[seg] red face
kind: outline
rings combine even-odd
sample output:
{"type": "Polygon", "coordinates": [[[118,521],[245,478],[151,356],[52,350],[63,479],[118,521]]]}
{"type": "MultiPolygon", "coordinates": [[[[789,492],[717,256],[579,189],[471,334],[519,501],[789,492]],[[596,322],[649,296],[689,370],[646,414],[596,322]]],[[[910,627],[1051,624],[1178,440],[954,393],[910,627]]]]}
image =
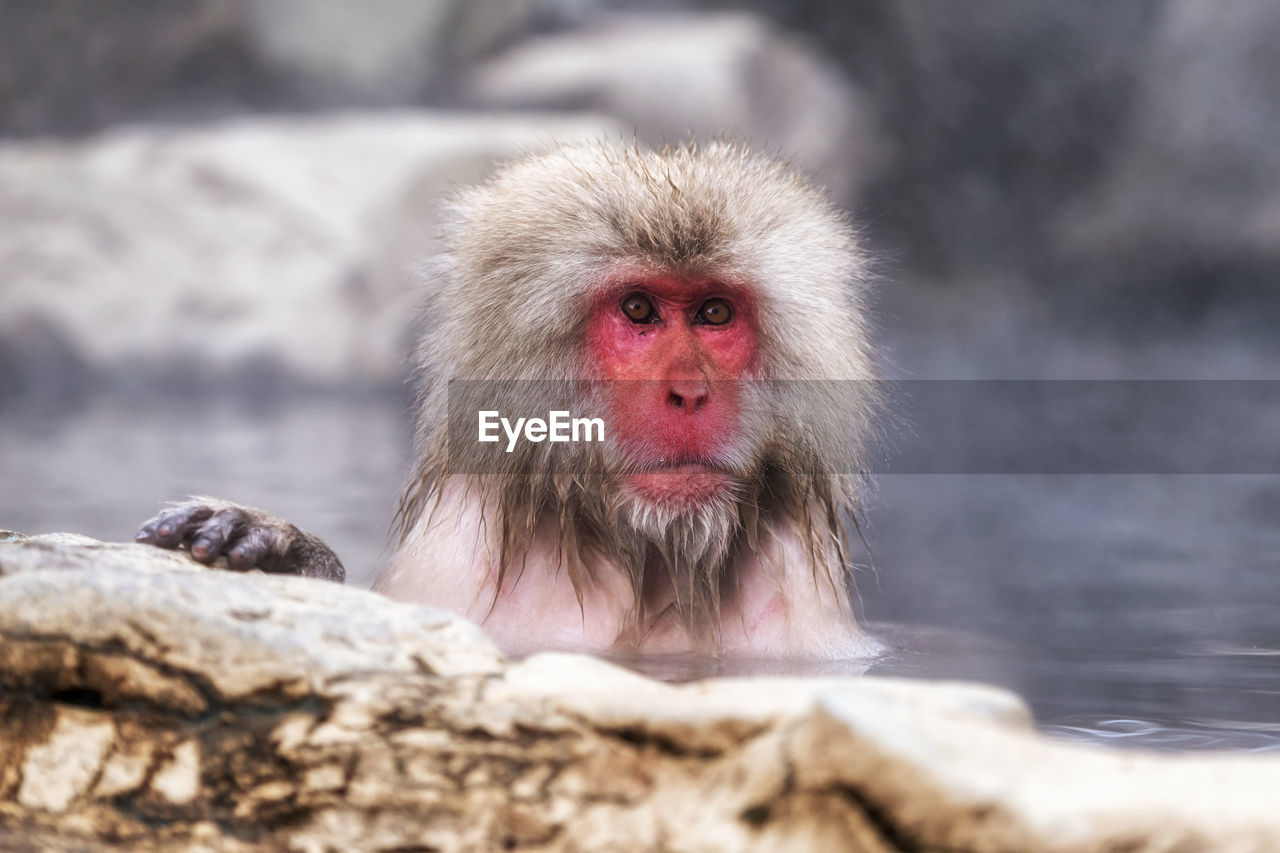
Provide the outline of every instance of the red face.
{"type": "Polygon", "coordinates": [[[677,510],[692,510],[731,486],[729,471],[730,452],[741,431],[741,398],[738,381],[749,376],[757,357],[757,326],[754,303],[745,289],[710,280],[663,277],[628,278],[607,289],[592,308],[587,345],[601,376],[610,382],[611,430],[630,467],[626,484],[640,498],[677,510]]]}

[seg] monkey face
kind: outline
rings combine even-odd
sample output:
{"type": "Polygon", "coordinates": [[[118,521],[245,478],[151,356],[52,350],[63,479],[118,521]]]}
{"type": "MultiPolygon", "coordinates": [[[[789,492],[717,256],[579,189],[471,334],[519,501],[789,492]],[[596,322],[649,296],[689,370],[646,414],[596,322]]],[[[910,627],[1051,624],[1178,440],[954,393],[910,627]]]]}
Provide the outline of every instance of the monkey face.
{"type": "Polygon", "coordinates": [[[752,474],[754,449],[745,445],[745,404],[742,380],[751,376],[758,362],[758,331],[755,302],[747,288],[713,280],[675,275],[632,275],[617,276],[596,298],[589,317],[587,349],[604,383],[617,462],[610,474],[617,480],[625,497],[665,510],[664,514],[694,513],[713,503],[724,503],[752,474]]]}

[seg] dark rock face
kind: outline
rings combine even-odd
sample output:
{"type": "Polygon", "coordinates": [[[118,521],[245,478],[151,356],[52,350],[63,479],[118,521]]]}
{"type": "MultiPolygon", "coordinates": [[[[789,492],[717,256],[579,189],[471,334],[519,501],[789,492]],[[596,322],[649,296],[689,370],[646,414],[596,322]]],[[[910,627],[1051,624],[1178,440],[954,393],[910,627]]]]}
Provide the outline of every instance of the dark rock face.
{"type": "Polygon", "coordinates": [[[247,111],[406,106],[430,93],[446,70],[529,26],[530,4],[500,0],[439,0],[431,3],[381,2],[375,13],[345,3],[286,0],[128,0],[108,5],[80,0],[7,3],[0,49],[0,135],[78,134],[138,119],[201,120],[247,111]]]}
{"type": "Polygon", "coordinates": [[[446,614],[313,580],[207,572],[175,553],[64,536],[5,539],[0,548],[0,841],[6,849],[309,849],[593,850],[858,849],[1170,850],[1185,846],[1261,851],[1280,843],[1272,796],[1280,763],[1246,758],[1174,758],[1112,753],[1046,742],[1029,731],[1024,706],[1009,694],[977,686],[868,679],[741,679],[670,687],[586,657],[547,654],[516,663],[505,660],[474,626],[446,614]]]}
{"type": "MultiPolygon", "coordinates": [[[[904,265],[986,305],[983,281],[1000,274],[1024,287],[1027,299],[1051,304],[1056,325],[1066,319],[1086,334],[1100,324],[1113,336],[1225,326],[1229,335],[1244,327],[1267,337],[1280,315],[1274,282],[1280,263],[1277,238],[1277,148],[1269,141],[1280,136],[1280,98],[1274,85],[1280,8],[1269,2],[1240,2],[1222,11],[1191,0],[1137,0],[1100,6],[985,0],[949,5],[923,0],[856,5],[835,0],[750,0],[748,4],[789,28],[805,32],[844,68],[867,95],[874,121],[894,154],[870,186],[862,208],[876,216],[874,234],[903,258],[904,265]]],[[[1003,282],[996,299],[1017,294],[1003,282]]]]}
{"type": "Polygon", "coordinates": [[[1091,271],[1110,287],[1132,289],[1150,301],[1173,299],[1173,309],[1191,318],[1259,295],[1266,312],[1254,321],[1269,333],[1280,313],[1273,284],[1280,265],[1280,195],[1275,177],[1280,171],[1280,152],[1270,141],[1280,134],[1280,99],[1271,83],[1280,71],[1280,61],[1271,47],[1280,36],[1280,11],[1272,4],[1249,2],[1236,4],[1218,14],[1191,0],[1165,3],[1151,30],[1142,61],[1136,64],[1133,103],[1102,176],[1086,195],[1065,211],[1056,248],[1059,259],[1092,258],[1091,271]]]}

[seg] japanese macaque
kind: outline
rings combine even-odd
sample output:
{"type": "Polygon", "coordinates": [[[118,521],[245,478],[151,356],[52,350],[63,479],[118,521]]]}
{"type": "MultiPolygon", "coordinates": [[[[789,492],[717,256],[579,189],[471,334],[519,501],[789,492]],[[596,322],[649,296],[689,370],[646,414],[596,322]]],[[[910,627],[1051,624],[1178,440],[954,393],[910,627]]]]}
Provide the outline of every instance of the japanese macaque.
{"type": "MultiPolygon", "coordinates": [[[[864,656],[876,647],[854,624],[845,531],[853,521],[878,401],[871,381],[873,373],[865,305],[866,265],[853,228],[818,190],[776,161],[727,144],[673,147],[657,152],[598,144],[567,147],[512,163],[454,200],[417,355],[416,461],[400,503],[400,546],[374,588],[393,598],[447,607],[476,620],[510,653],[550,648],[617,653],[707,652],[756,657],[830,659],[864,656]],[[543,441],[568,412],[593,440],[543,441]]],[[[342,567],[320,541],[265,513],[204,498],[167,509],[141,529],[137,539],[172,548],[183,544],[200,561],[337,578],[342,567]]]]}

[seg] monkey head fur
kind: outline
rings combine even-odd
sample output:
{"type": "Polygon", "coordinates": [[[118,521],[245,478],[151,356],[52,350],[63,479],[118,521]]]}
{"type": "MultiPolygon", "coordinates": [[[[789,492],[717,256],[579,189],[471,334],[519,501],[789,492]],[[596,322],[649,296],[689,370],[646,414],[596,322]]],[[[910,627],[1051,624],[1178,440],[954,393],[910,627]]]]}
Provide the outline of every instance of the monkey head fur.
{"type": "Polygon", "coordinates": [[[523,555],[546,530],[557,536],[561,563],[579,596],[604,570],[626,572],[635,597],[620,647],[637,642],[658,618],[676,618],[698,648],[714,643],[723,601],[735,594],[734,566],[786,526],[803,536],[817,580],[844,589],[848,581],[841,519],[854,510],[877,401],[871,381],[873,373],[865,306],[866,263],[851,225],[822,193],[780,163],[728,143],[651,150],[605,144],[569,146],[511,163],[454,200],[430,286],[427,318],[417,354],[417,465],[400,503],[402,537],[436,506],[443,488],[459,485],[481,502],[498,562],[498,586],[522,570],[523,555]],[[574,400],[577,412],[607,411],[609,392],[585,343],[590,307],[610,281],[635,273],[731,282],[751,295],[758,355],[735,388],[741,421],[715,459],[731,476],[731,487],[693,508],[639,499],[620,484],[637,468],[625,449],[605,443],[523,443],[476,474],[448,439],[448,407],[476,411],[450,398],[449,380],[532,380],[574,400]],[[655,586],[670,593],[654,605],[655,586]]]}

